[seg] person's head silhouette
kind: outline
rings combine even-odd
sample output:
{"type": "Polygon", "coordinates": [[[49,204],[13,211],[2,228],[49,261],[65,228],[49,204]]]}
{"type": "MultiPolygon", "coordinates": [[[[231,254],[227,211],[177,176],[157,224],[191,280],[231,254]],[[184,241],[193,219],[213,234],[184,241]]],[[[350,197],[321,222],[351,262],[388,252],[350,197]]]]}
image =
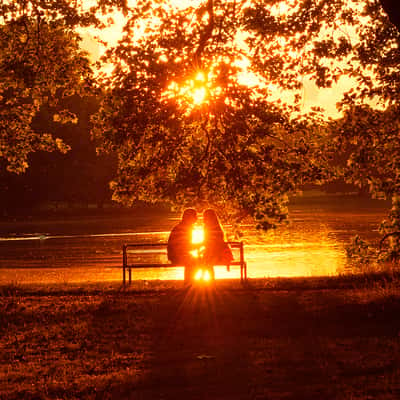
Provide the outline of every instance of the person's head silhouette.
{"type": "Polygon", "coordinates": [[[217,214],[216,213],[213,209],[208,209],[204,211],[203,216],[204,225],[207,227],[211,228],[215,228],[220,227],[220,225],[217,214]]]}
{"type": "Polygon", "coordinates": [[[182,217],[182,223],[186,225],[191,225],[195,223],[197,219],[197,213],[195,209],[191,208],[184,210],[182,217]]]}

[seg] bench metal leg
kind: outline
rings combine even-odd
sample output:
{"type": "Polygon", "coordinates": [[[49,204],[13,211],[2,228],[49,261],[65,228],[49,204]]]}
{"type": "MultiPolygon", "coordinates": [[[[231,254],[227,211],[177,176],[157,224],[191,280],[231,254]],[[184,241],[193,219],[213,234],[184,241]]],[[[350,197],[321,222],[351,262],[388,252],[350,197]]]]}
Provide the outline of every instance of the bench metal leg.
{"type": "Polygon", "coordinates": [[[240,249],[239,247],[240,253],[240,260],[241,278],[241,283],[243,283],[244,279],[245,270],[244,253],[244,249],[243,242],[240,242],[240,249]]]}
{"type": "Polygon", "coordinates": [[[127,246],[125,245],[123,245],[123,285],[125,288],[126,282],[126,275],[127,257],[127,246]]]}

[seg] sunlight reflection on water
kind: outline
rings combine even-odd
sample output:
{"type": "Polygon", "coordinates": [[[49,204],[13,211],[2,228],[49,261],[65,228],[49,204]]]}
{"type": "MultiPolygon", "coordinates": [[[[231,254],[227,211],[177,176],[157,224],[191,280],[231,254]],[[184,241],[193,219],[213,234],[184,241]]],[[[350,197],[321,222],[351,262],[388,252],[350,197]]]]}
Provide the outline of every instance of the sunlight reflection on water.
{"type": "MultiPolygon", "coordinates": [[[[248,266],[248,274],[249,278],[268,277],[324,276],[336,275],[351,269],[346,260],[345,246],[356,233],[368,238],[377,237],[377,227],[383,216],[383,211],[375,212],[329,212],[317,210],[311,214],[309,210],[297,209],[292,212],[290,225],[264,233],[249,229],[244,230],[245,256],[248,266]]],[[[13,283],[61,283],[111,281],[121,281],[122,245],[127,242],[166,242],[170,228],[176,223],[176,219],[169,219],[164,225],[162,231],[150,230],[151,226],[157,227],[154,221],[147,232],[140,230],[135,232],[127,231],[74,235],[73,233],[60,235],[35,233],[29,234],[3,235],[0,241],[0,284],[13,283]]],[[[183,269],[165,268],[152,270],[135,270],[133,279],[149,280],[154,279],[183,279],[183,269]]],[[[233,267],[229,273],[224,267],[216,267],[216,279],[237,278],[241,275],[238,267],[233,267]]],[[[167,262],[165,250],[154,255],[148,254],[155,261],[167,262]]],[[[229,235],[229,227],[227,227],[228,238],[232,239],[229,235]]]]}

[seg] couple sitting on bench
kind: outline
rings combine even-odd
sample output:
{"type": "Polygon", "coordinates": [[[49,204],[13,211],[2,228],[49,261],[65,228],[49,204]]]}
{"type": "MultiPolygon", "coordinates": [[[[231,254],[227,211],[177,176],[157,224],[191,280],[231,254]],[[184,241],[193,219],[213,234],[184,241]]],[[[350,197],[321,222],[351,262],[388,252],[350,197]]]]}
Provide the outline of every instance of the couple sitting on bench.
{"type": "Polygon", "coordinates": [[[186,209],[183,214],[181,222],[173,228],[170,234],[167,248],[168,258],[174,265],[183,265],[185,269],[184,275],[185,283],[191,283],[197,278],[202,278],[195,274],[206,274],[203,279],[210,280],[214,280],[214,265],[227,265],[228,268],[233,259],[232,251],[224,239],[224,233],[214,210],[210,209],[205,210],[203,214],[204,232],[204,239],[197,240],[193,240],[193,233],[197,219],[197,212],[193,209],[186,209]]]}

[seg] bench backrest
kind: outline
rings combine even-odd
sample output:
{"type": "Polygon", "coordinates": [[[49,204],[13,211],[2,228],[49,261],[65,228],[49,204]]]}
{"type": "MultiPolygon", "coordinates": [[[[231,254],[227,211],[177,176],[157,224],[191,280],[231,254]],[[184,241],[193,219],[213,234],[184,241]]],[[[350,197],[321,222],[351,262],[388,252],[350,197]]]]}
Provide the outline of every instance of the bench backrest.
{"type": "MultiPolygon", "coordinates": [[[[123,245],[123,265],[126,266],[128,265],[128,249],[146,250],[151,249],[163,249],[167,247],[167,243],[127,243],[123,245]]],[[[244,263],[244,247],[243,242],[235,241],[230,241],[226,243],[231,247],[232,250],[239,249],[239,258],[238,263],[244,263]]],[[[140,252],[136,253],[140,255],[140,252]]]]}

